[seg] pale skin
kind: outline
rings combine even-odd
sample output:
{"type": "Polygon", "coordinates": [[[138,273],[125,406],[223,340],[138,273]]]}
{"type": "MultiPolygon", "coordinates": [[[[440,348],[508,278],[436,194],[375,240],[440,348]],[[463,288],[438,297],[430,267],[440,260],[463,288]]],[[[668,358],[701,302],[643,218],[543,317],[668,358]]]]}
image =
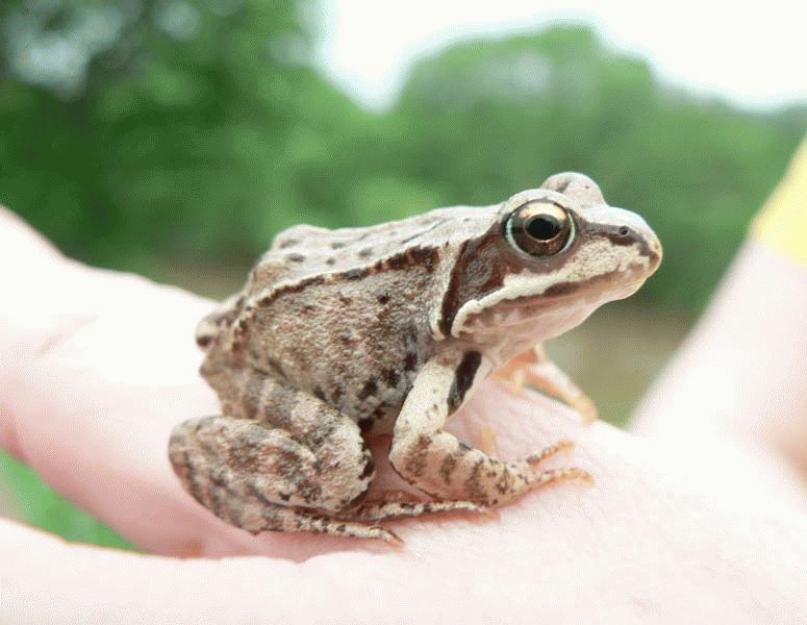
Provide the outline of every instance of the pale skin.
{"type": "MultiPolygon", "coordinates": [[[[662,390],[666,403],[648,402],[640,423],[643,431],[658,433],[654,441],[620,431],[600,422],[586,429],[569,409],[529,393],[514,395],[505,384],[490,382],[449,426],[452,432],[473,442],[487,426],[496,431],[496,454],[514,459],[560,439],[574,439],[577,447],[561,461],[584,467],[597,477],[594,487],[568,483],[526,496],[499,511],[498,518],[471,518],[463,513],[392,524],[407,546],[397,551],[376,542],[301,534],[264,534],[256,538],[217,519],[184,493],[165,459],[165,440],[177,419],[215,413],[218,399],[195,373],[200,356],[185,332],[210,306],[204,300],[132,277],[93,270],[67,261],[9,214],[0,213],[0,258],[6,268],[0,332],[0,445],[35,469],[60,492],[100,518],[152,555],[129,554],[73,545],[11,521],[0,522],[0,621],[15,622],[193,623],[284,622],[443,622],[798,623],[807,609],[807,517],[805,512],[804,465],[804,367],[796,367],[807,341],[803,324],[791,323],[785,333],[770,329],[807,316],[807,279],[802,269],[762,249],[747,247],[720,298],[736,304],[729,314],[744,331],[742,350],[766,364],[765,375],[756,375],[751,357],[719,361],[727,312],[707,319],[692,362],[707,361],[748,373],[736,402],[728,409],[720,394],[693,395],[685,371],[674,367],[662,390]],[[756,315],[753,302],[786,300],[787,304],[756,315]],[[776,393],[778,410],[760,411],[761,398],[776,393]],[[702,419],[678,429],[697,408],[702,419]],[[671,414],[662,409],[669,403],[679,408],[671,414]],[[710,434],[697,424],[711,422],[710,434]]],[[[383,465],[378,470],[387,487],[397,486],[383,465]]]]}

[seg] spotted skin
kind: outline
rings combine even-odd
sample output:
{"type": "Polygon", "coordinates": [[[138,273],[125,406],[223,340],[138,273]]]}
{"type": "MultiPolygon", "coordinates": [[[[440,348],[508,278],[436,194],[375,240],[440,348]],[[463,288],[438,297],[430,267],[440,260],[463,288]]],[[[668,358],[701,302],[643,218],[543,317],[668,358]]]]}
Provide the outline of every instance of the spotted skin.
{"type": "Polygon", "coordinates": [[[508,463],[464,443],[443,429],[448,419],[466,403],[484,379],[499,368],[517,386],[529,382],[560,396],[584,413],[587,399],[560,370],[549,365],[534,348],[580,323],[602,303],[631,295],[659,264],[662,250],[653,232],[638,215],[606,205],[596,184],[584,175],[569,173],[550,177],[541,188],[524,191],[495,206],[443,208],[411,218],[370,227],[332,230],[299,225],[282,232],[251,272],[243,289],[200,322],[195,338],[206,354],[200,373],[219,395],[221,416],[193,419],[175,427],[169,446],[170,461],[188,493],[222,519],[249,531],[303,531],[379,539],[398,545],[398,537],[376,524],[388,519],[451,511],[477,511],[512,501],[528,491],[558,480],[589,479],[579,468],[543,470],[540,463],[569,446],[558,444],[508,463]],[[392,434],[389,457],[393,469],[432,501],[392,494],[370,501],[366,499],[376,468],[363,436],[392,434]],[[535,229],[552,240],[539,240],[518,224],[549,215],[556,221],[535,229]]]}
{"type": "MultiPolygon", "coordinates": [[[[321,519],[322,513],[331,513],[356,504],[364,497],[375,473],[375,464],[355,422],[343,416],[331,406],[312,396],[287,387],[272,378],[256,372],[237,373],[225,371],[212,378],[226,389],[222,394],[222,403],[228,415],[192,419],[175,427],[169,445],[170,459],[187,490],[199,501],[224,520],[254,532],[271,529],[286,529],[290,519],[295,520],[294,527],[301,530],[327,531],[321,519]],[[294,517],[285,512],[287,507],[295,509],[294,517]]],[[[345,533],[354,531],[346,526],[345,533]]]]}

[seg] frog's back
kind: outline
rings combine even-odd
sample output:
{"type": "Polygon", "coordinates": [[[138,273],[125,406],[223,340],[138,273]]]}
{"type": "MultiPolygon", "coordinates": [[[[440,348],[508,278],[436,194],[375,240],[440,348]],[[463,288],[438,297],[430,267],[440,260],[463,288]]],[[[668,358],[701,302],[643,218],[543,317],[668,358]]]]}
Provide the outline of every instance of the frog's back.
{"type": "MultiPolygon", "coordinates": [[[[252,271],[243,291],[200,326],[213,337],[206,362],[207,371],[226,373],[237,368],[260,372],[323,399],[364,426],[372,423],[374,431],[385,431],[391,426],[420,366],[430,358],[436,346],[430,323],[440,304],[442,291],[451,274],[452,256],[473,229],[487,229],[495,207],[452,207],[405,219],[365,228],[325,229],[301,225],[280,233],[252,271]]],[[[216,388],[212,373],[205,377],[216,388]]]]}
{"type": "Polygon", "coordinates": [[[275,238],[271,247],[258,264],[271,263],[285,268],[284,274],[275,276],[280,280],[299,280],[309,276],[364,270],[371,267],[382,259],[418,245],[418,240],[432,233],[437,229],[449,223],[444,211],[437,210],[426,214],[368,227],[329,229],[305,225],[294,226],[278,234],[275,238]]]}
{"type": "Polygon", "coordinates": [[[374,431],[386,431],[391,426],[421,364],[428,359],[432,346],[428,319],[437,288],[436,280],[441,261],[441,249],[434,239],[426,237],[446,221],[437,214],[374,227],[327,230],[300,225],[281,233],[253,270],[242,294],[233,300],[221,328],[225,335],[218,345],[228,345],[226,356],[237,366],[263,372],[287,384],[317,396],[365,426],[373,426],[374,431]]]}

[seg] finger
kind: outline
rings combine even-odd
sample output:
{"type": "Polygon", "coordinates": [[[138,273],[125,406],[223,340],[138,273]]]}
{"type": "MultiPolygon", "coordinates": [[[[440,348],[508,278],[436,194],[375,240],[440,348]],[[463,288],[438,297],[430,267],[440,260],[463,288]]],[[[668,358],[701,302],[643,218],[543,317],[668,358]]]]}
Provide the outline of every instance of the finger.
{"type": "Polygon", "coordinates": [[[805,501],[807,491],[804,487],[807,468],[807,369],[804,365],[807,348],[807,271],[761,246],[748,244],[743,248],[706,314],[638,410],[634,428],[642,434],[673,445],[687,444],[692,453],[711,455],[713,449],[730,448],[733,452],[724,468],[742,469],[755,464],[759,476],[765,476],[771,487],[805,501]]]}
{"type": "MultiPolygon", "coordinates": [[[[48,257],[52,259],[61,258],[61,254],[48,240],[31,228],[17,215],[0,204],[0,249],[4,250],[3,255],[9,258],[15,257],[19,259],[31,260],[35,256],[48,257]]],[[[20,267],[24,265],[16,265],[20,267]]]]}
{"type": "MultiPolygon", "coordinates": [[[[382,623],[395,621],[432,622],[437,618],[447,619],[460,605],[461,583],[438,579],[437,573],[421,567],[417,578],[401,584],[406,558],[392,557],[368,570],[362,555],[350,554],[328,561],[316,560],[298,564],[269,558],[250,558],[185,561],[70,545],[38,532],[0,520],[0,621],[7,623],[47,623],[51,625],[89,623],[132,625],[142,623],[203,624],[266,623],[382,623]],[[431,601],[429,585],[434,588],[441,586],[441,602],[431,601]],[[373,586],[372,598],[366,591],[373,586]]],[[[486,611],[495,611],[495,599],[487,592],[486,611]]]]}

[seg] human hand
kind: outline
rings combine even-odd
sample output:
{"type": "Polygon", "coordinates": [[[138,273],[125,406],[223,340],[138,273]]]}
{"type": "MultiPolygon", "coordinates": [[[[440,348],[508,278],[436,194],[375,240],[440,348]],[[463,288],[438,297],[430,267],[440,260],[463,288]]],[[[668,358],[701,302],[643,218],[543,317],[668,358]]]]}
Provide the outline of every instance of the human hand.
{"type": "Polygon", "coordinates": [[[771,482],[781,495],[807,509],[807,323],[807,267],[752,239],[745,243],[723,280],[707,311],[641,405],[634,426],[643,435],[666,441],[668,445],[681,444],[700,448],[703,454],[716,447],[734,450],[737,460],[718,468],[735,474],[737,484],[763,478],[771,482]]]}
{"type": "Polygon", "coordinates": [[[206,623],[271,622],[293,623],[476,622],[515,623],[550,619],[554,622],[796,622],[806,611],[807,516],[794,502],[779,495],[775,471],[737,487],[727,471],[711,469],[736,461],[735,455],[715,447],[710,456],[693,456],[684,447],[672,450],[601,423],[583,429],[568,410],[541,396],[515,396],[492,380],[452,424],[454,432],[472,441],[485,426],[495,429],[498,454],[513,458],[566,437],[577,442],[576,450],[561,463],[583,466],[596,476],[593,488],[569,482],[530,494],[499,511],[497,518],[469,515],[429,517],[390,524],[407,543],[400,551],[379,543],[302,534],[265,534],[255,537],[219,521],[183,492],[167,461],[166,446],[171,427],[186,418],[218,412],[218,401],[196,373],[201,358],[192,339],[194,324],[212,305],[205,300],[131,276],[90,269],[62,257],[10,214],[0,212],[0,261],[7,271],[0,327],[0,445],[35,469],[52,486],[154,556],[71,545],[8,521],[0,522],[0,618],[3,622],[206,623]]]}

